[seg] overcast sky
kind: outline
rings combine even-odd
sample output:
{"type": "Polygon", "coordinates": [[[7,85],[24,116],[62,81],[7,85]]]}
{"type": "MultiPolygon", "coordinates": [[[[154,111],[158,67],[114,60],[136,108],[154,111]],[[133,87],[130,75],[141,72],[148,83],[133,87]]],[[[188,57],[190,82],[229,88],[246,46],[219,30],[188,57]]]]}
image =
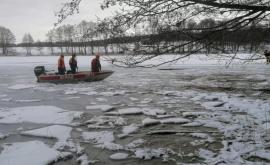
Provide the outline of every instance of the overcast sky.
{"type": "MultiPolygon", "coordinates": [[[[30,33],[33,37],[35,41],[39,39],[40,40],[46,40],[46,34],[48,30],[52,28],[57,19],[54,14],[60,9],[62,3],[68,0],[0,0],[0,25],[10,29],[14,33],[16,37],[17,43],[21,42],[22,38],[25,33],[30,33]]],[[[95,21],[97,17],[101,18],[112,14],[112,12],[107,10],[108,11],[102,11],[100,8],[100,4],[103,0],[82,0],[80,7],[80,12],[78,15],[72,16],[63,22],[65,24],[74,24],[78,23],[83,20],[91,21],[89,20],[95,21]]]]}

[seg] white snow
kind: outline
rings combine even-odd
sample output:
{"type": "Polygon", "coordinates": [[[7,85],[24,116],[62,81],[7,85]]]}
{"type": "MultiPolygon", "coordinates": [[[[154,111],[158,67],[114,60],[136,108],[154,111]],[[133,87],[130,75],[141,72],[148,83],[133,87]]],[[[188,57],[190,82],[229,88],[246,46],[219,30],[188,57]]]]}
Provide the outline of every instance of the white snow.
{"type": "Polygon", "coordinates": [[[71,155],[65,153],[61,153],[57,151],[54,149],[50,148],[42,142],[38,141],[30,141],[28,142],[21,142],[10,144],[3,145],[3,150],[0,155],[0,164],[3,165],[47,165],[60,159],[71,155]]]}
{"type": "Polygon", "coordinates": [[[150,160],[156,158],[163,158],[164,160],[168,157],[168,153],[172,152],[172,151],[162,148],[155,149],[145,148],[139,148],[135,150],[134,155],[133,157],[146,160],[150,160]]]}
{"type": "Polygon", "coordinates": [[[103,131],[99,132],[84,132],[83,131],[82,136],[84,140],[89,140],[93,141],[93,143],[101,144],[107,142],[113,142],[114,140],[114,136],[112,131],[103,131]]]}
{"type": "Polygon", "coordinates": [[[81,112],[69,111],[53,106],[26,106],[28,107],[23,107],[11,108],[5,111],[1,112],[0,117],[0,123],[10,124],[13,123],[31,122],[32,123],[53,124],[71,124],[73,119],[79,116],[83,113],[81,112]]]}
{"type": "Polygon", "coordinates": [[[112,131],[102,131],[98,132],[83,132],[82,135],[83,139],[87,141],[89,140],[96,145],[93,145],[98,148],[110,150],[112,151],[119,150],[123,149],[123,146],[119,145],[120,144],[113,143],[115,139],[112,131]]]}
{"type": "Polygon", "coordinates": [[[124,153],[116,153],[112,155],[111,154],[110,159],[115,160],[122,160],[128,158],[128,154],[124,153]]]}
{"type": "Polygon", "coordinates": [[[105,149],[112,151],[116,151],[124,149],[124,147],[122,145],[111,142],[104,142],[104,143],[93,145],[98,148],[105,149]]]}
{"type": "Polygon", "coordinates": [[[99,161],[97,160],[89,160],[88,156],[85,154],[82,155],[78,158],[75,160],[81,165],[88,165],[93,164],[99,161]]]}

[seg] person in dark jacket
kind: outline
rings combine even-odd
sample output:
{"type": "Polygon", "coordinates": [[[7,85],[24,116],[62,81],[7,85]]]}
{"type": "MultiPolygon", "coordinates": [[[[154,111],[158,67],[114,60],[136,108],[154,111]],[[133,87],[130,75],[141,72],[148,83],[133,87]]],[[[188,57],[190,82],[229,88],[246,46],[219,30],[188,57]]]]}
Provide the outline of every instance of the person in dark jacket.
{"type": "Polygon", "coordinates": [[[64,75],[66,71],[64,59],[64,56],[65,55],[61,54],[58,60],[58,74],[63,75],[64,75]]]}
{"type": "Polygon", "coordinates": [[[99,60],[100,56],[98,53],[93,60],[91,62],[91,71],[94,72],[100,72],[101,70],[101,65],[99,60]]]}
{"type": "Polygon", "coordinates": [[[70,69],[71,69],[71,73],[74,74],[76,73],[76,70],[78,70],[77,62],[76,58],[76,54],[73,54],[69,61],[70,69]]]}
{"type": "Polygon", "coordinates": [[[264,54],[266,58],[266,63],[269,64],[270,64],[270,51],[269,53],[267,49],[266,51],[265,49],[264,54]]]}

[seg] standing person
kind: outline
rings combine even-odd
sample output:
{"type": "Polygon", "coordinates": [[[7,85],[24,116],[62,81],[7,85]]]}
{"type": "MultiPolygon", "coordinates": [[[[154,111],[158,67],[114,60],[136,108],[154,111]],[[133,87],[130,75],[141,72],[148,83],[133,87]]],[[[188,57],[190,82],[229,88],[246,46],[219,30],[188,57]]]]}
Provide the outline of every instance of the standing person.
{"type": "Polygon", "coordinates": [[[72,74],[75,74],[76,72],[76,70],[78,70],[77,62],[76,58],[76,54],[72,54],[72,56],[69,61],[69,63],[71,70],[72,74]]]}
{"type": "Polygon", "coordinates": [[[99,60],[100,56],[98,53],[92,61],[91,64],[91,71],[94,72],[100,72],[101,70],[101,65],[99,60]]]}
{"type": "Polygon", "coordinates": [[[269,53],[267,49],[266,51],[265,49],[264,54],[266,58],[266,63],[269,64],[270,64],[270,51],[269,53]]]}
{"type": "Polygon", "coordinates": [[[65,65],[64,59],[64,55],[62,54],[61,54],[58,60],[58,72],[60,75],[64,75],[66,70],[65,65]]]}

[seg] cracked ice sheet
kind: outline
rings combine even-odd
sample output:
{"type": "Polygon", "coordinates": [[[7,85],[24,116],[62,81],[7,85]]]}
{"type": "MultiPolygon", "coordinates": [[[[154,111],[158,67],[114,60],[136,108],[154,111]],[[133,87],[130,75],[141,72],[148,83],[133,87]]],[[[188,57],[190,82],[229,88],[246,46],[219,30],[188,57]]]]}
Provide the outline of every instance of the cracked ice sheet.
{"type": "Polygon", "coordinates": [[[70,127],[58,125],[52,125],[54,126],[50,126],[38,129],[31,130],[22,132],[22,135],[32,136],[48,138],[54,138],[58,140],[55,144],[54,147],[56,149],[61,150],[65,148],[66,147],[74,147],[74,143],[72,141],[68,141],[69,138],[70,140],[72,128],[70,127]]]}
{"type": "Polygon", "coordinates": [[[256,117],[255,122],[256,120],[258,124],[259,123],[267,122],[268,120],[267,116],[264,114],[269,114],[270,112],[270,103],[269,99],[267,100],[258,100],[260,99],[253,100],[255,99],[237,97],[236,95],[229,95],[225,93],[202,93],[194,92],[194,91],[189,93],[186,95],[191,95],[196,96],[192,99],[196,98],[196,100],[200,101],[201,105],[210,110],[215,110],[219,108],[208,105],[209,101],[204,101],[206,100],[210,100],[214,98],[218,99],[217,103],[220,102],[227,103],[223,105],[222,109],[230,111],[233,106],[233,110],[240,112],[246,112],[250,115],[256,117]]]}
{"type": "Polygon", "coordinates": [[[81,112],[69,111],[53,106],[30,106],[26,107],[23,107],[11,108],[4,111],[0,111],[0,123],[7,124],[17,123],[28,122],[32,123],[51,124],[71,124],[73,119],[78,117],[83,113],[81,112]]]}
{"type": "Polygon", "coordinates": [[[54,138],[58,140],[58,141],[65,142],[70,138],[70,136],[72,129],[71,127],[56,125],[52,125],[54,126],[43,127],[43,128],[31,130],[22,132],[23,135],[27,135],[41,137],[50,138],[54,138]]]}
{"type": "Polygon", "coordinates": [[[68,156],[67,153],[63,153],[59,152],[54,149],[50,148],[42,142],[38,141],[31,141],[27,142],[24,142],[14,143],[10,145],[3,145],[3,150],[0,155],[0,164],[3,165],[47,165],[60,159],[61,158],[68,156]]]}

